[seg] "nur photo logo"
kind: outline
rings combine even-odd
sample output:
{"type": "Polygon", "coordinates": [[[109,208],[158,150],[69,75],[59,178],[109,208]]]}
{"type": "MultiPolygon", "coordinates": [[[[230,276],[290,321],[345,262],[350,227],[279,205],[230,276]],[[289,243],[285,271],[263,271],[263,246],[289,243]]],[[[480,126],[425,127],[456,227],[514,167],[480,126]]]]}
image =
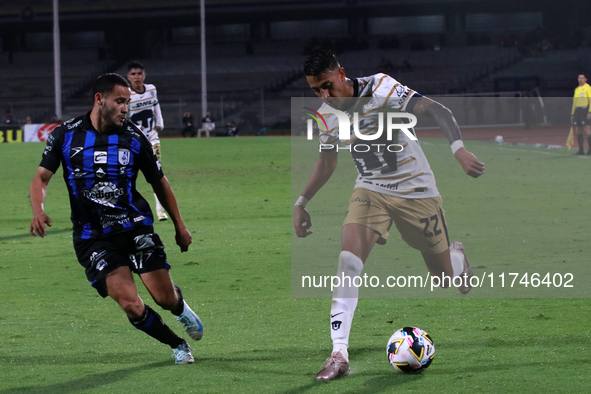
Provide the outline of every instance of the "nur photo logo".
{"type": "MultiPolygon", "coordinates": [[[[362,133],[359,128],[363,126],[363,115],[358,112],[353,112],[351,121],[350,115],[346,112],[331,108],[331,112],[323,115],[309,107],[302,107],[311,112],[303,112],[312,118],[307,120],[307,140],[313,140],[313,119],[317,123],[319,131],[324,134],[332,132],[338,126],[338,139],[347,145],[353,140],[358,139],[362,141],[383,141],[384,132],[387,141],[392,142],[395,137],[394,132],[399,130],[405,134],[410,140],[415,141],[417,140],[416,136],[409,130],[417,124],[417,119],[414,114],[403,112],[379,112],[376,114],[377,118],[377,128],[375,133],[362,133]],[[331,115],[335,115],[337,124],[330,129],[325,116],[329,117],[331,115]],[[407,119],[407,123],[402,123],[403,119],[407,119]],[[354,132],[352,138],[351,128],[354,132]]],[[[382,149],[392,152],[399,152],[403,150],[403,146],[396,143],[374,143],[370,144],[356,143],[345,148],[350,151],[361,152],[366,152],[377,148],[378,152],[382,149]]],[[[320,143],[320,152],[324,149],[329,150],[335,149],[339,150],[339,146],[331,144],[324,144],[320,143]]],[[[335,123],[333,119],[331,124],[335,123]]]]}

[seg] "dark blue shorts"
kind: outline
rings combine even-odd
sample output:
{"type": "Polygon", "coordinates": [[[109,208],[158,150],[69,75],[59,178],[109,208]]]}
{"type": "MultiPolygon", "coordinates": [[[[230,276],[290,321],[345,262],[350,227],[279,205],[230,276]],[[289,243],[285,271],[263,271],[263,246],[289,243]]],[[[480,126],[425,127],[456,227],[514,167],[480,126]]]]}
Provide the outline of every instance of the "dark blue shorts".
{"type": "Polygon", "coordinates": [[[139,274],[155,271],[161,269],[170,269],[164,250],[164,246],[158,235],[152,232],[152,228],[142,230],[116,234],[96,239],[82,240],[74,240],[74,247],[79,262],[85,269],[86,275],[91,284],[103,298],[108,296],[105,279],[108,273],[122,266],[129,266],[132,272],[139,274]]]}

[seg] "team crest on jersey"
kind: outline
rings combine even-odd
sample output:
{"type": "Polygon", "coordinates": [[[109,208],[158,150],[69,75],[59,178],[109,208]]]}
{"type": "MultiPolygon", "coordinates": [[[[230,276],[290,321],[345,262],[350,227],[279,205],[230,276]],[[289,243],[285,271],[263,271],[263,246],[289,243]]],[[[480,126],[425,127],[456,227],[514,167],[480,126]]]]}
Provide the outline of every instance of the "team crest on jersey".
{"type": "Polygon", "coordinates": [[[127,149],[119,149],[118,152],[118,158],[119,164],[124,165],[128,165],[130,161],[130,151],[127,149]]]}
{"type": "Polygon", "coordinates": [[[369,111],[375,108],[378,108],[379,106],[378,100],[373,97],[367,102],[367,103],[363,105],[363,108],[367,111],[369,111]]]}

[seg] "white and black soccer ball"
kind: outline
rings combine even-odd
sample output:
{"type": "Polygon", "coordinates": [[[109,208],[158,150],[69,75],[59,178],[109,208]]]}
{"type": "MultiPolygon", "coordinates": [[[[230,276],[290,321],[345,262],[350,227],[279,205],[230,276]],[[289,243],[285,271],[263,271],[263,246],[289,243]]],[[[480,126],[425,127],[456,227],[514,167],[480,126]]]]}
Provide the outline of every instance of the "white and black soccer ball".
{"type": "Polygon", "coordinates": [[[435,354],[435,349],[433,341],[427,332],[417,327],[405,327],[396,331],[390,338],[387,345],[387,354],[389,362],[395,370],[405,373],[416,373],[421,372],[428,368],[432,362],[435,354]]]}

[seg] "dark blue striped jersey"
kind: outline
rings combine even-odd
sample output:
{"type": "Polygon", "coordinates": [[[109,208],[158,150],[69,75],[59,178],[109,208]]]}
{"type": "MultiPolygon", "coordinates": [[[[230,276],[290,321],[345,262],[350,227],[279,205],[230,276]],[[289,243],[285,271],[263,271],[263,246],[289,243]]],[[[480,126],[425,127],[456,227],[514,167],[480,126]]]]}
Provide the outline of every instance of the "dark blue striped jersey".
{"type": "Polygon", "coordinates": [[[90,112],[85,115],[68,121],[53,130],[48,139],[40,166],[55,173],[61,164],[63,168],[63,175],[69,193],[74,234],[74,239],[89,239],[133,230],[143,226],[153,226],[153,216],[149,205],[136,189],[136,180],[140,169],[149,183],[158,182],[163,176],[161,167],[147,138],[131,122],[126,120],[121,127],[109,134],[98,133],[91,124],[90,112]]]}

